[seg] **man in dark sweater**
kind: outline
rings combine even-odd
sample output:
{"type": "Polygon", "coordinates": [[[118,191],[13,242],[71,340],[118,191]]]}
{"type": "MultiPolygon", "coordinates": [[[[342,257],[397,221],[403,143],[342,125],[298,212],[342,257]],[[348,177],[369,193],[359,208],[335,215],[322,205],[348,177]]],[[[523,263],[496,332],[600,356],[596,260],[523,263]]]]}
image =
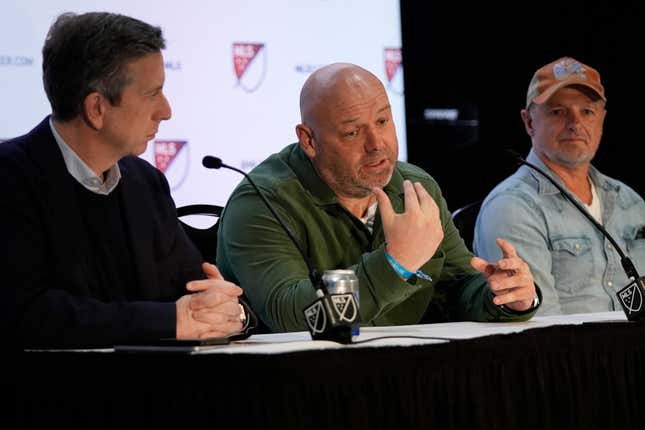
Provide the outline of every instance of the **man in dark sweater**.
{"type": "Polygon", "coordinates": [[[205,262],[180,226],[164,174],[137,157],[156,134],[161,121],[169,119],[172,112],[163,92],[164,64],[161,50],[166,46],[160,29],[124,15],[104,13],[62,14],[51,27],[43,49],[43,82],[53,112],[29,133],[0,145],[0,271],[2,275],[1,330],[22,348],[101,347],[122,343],[143,342],[165,337],[194,338],[226,336],[244,330],[246,315],[237,298],[243,293],[237,285],[223,280],[216,267],[205,262]]]}

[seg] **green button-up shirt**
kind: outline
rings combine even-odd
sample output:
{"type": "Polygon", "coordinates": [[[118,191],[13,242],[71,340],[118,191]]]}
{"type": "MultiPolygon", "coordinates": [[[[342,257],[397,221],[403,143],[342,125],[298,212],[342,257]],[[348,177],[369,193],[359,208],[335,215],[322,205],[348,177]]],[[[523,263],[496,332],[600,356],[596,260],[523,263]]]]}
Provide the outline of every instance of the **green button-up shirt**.
{"type": "MultiPolygon", "coordinates": [[[[292,144],[267,159],[251,171],[250,175],[297,239],[315,268],[321,272],[331,269],[353,269],[359,280],[361,325],[400,325],[424,322],[465,320],[484,321],[527,320],[535,311],[513,315],[492,303],[490,290],[484,277],[470,266],[471,254],[465,245],[451,219],[449,211],[435,180],[418,167],[399,161],[390,181],[384,189],[397,213],[404,212],[403,179],[422,183],[439,206],[444,238],[433,257],[419,269],[431,277],[432,281],[416,278],[413,284],[398,277],[386,259],[383,228],[378,213],[371,234],[364,224],[340,204],[335,194],[318,175],[298,144],[292,144]]],[[[274,331],[307,330],[303,310],[317,298],[309,277],[307,266],[299,252],[246,179],[234,190],[220,219],[217,252],[217,265],[225,278],[241,286],[258,316],[274,331]]]]}

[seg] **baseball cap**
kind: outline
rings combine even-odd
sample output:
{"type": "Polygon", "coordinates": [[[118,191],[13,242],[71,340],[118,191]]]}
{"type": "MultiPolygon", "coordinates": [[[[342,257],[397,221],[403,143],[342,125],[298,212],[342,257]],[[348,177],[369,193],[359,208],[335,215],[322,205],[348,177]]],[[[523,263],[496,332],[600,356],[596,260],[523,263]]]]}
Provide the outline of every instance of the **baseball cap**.
{"type": "Polygon", "coordinates": [[[527,107],[532,103],[541,104],[545,102],[559,89],[568,86],[575,85],[579,85],[587,87],[594,91],[602,100],[606,101],[603,84],[602,86],[599,73],[594,69],[570,57],[563,57],[538,69],[533,76],[528,88],[527,97],[527,107]]]}

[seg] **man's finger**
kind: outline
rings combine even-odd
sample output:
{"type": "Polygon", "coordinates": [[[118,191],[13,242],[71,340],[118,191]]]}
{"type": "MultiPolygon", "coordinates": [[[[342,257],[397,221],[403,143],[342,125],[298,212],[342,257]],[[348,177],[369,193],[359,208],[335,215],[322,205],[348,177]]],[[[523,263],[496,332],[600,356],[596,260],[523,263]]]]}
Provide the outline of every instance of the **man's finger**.
{"type": "Polygon", "coordinates": [[[234,297],[240,296],[243,292],[241,288],[235,284],[231,282],[211,279],[205,280],[199,280],[191,281],[186,284],[186,288],[190,291],[195,292],[202,291],[206,290],[210,288],[217,288],[217,291],[224,294],[229,296],[234,297]]]}
{"type": "Polygon", "coordinates": [[[503,305],[511,303],[517,301],[516,293],[512,290],[508,290],[502,293],[494,293],[497,295],[493,298],[493,302],[497,305],[503,305]]]}
{"type": "Polygon", "coordinates": [[[207,262],[203,262],[205,263],[202,263],[202,269],[205,275],[210,279],[219,279],[223,280],[224,279],[217,267],[213,264],[207,262]]]}
{"type": "Polygon", "coordinates": [[[235,334],[239,333],[243,327],[241,323],[235,323],[237,324],[232,324],[225,326],[229,330],[223,331],[219,330],[215,330],[202,333],[198,337],[202,339],[213,338],[225,338],[235,334]]]}
{"type": "Polygon", "coordinates": [[[218,295],[218,297],[212,297],[209,299],[200,300],[195,296],[196,300],[192,300],[190,306],[194,316],[196,311],[201,311],[209,313],[225,315],[236,319],[241,314],[239,303],[224,295],[218,295]]]}
{"type": "Polygon", "coordinates": [[[192,299],[189,305],[191,311],[204,310],[210,312],[216,312],[232,316],[239,315],[240,313],[237,299],[223,294],[218,293],[208,294],[200,293],[192,296],[193,300],[192,299]]]}
{"type": "Polygon", "coordinates": [[[498,266],[500,270],[516,272],[520,272],[524,270],[526,266],[523,260],[518,257],[514,257],[512,258],[504,258],[498,262],[498,266]]]}
{"type": "Polygon", "coordinates": [[[192,292],[197,292],[206,290],[206,289],[210,288],[210,284],[206,282],[201,281],[197,280],[199,281],[191,281],[186,284],[186,289],[192,292]]]}
{"type": "Polygon", "coordinates": [[[394,217],[395,214],[388,196],[383,190],[375,186],[372,190],[376,196],[378,204],[378,208],[380,213],[381,219],[384,225],[389,225],[394,217]]]}
{"type": "Polygon", "coordinates": [[[487,261],[479,257],[473,257],[470,262],[471,265],[474,269],[488,277],[488,276],[492,275],[495,271],[495,266],[487,261]]]}
{"type": "Polygon", "coordinates": [[[423,185],[417,182],[418,183],[414,183],[414,187],[417,195],[420,206],[422,210],[427,210],[437,206],[436,203],[432,197],[423,186],[423,185]]]}
{"type": "Polygon", "coordinates": [[[408,212],[412,210],[419,210],[419,198],[415,189],[414,185],[408,180],[404,180],[404,191],[405,211],[408,212]]]}
{"type": "Polygon", "coordinates": [[[511,243],[503,239],[499,238],[496,241],[497,245],[499,246],[503,253],[504,258],[512,258],[517,257],[517,254],[515,249],[511,243]]]}

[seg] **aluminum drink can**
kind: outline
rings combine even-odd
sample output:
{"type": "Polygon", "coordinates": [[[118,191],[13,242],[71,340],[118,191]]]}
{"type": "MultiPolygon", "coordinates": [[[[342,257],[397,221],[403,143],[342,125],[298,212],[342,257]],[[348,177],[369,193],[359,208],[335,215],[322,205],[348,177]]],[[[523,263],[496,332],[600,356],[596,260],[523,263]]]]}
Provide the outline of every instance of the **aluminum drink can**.
{"type": "MultiPolygon", "coordinates": [[[[347,269],[337,270],[325,270],[322,277],[324,283],[329,294],[339,294],[352,293],[354,297],[358,312],[359,302],[359,281],[353,270],[347,269]]],[[[352,335],[357,337],[360,333],[360,322],[357,317],[357,321],[352,326],[352,335]]]]}

